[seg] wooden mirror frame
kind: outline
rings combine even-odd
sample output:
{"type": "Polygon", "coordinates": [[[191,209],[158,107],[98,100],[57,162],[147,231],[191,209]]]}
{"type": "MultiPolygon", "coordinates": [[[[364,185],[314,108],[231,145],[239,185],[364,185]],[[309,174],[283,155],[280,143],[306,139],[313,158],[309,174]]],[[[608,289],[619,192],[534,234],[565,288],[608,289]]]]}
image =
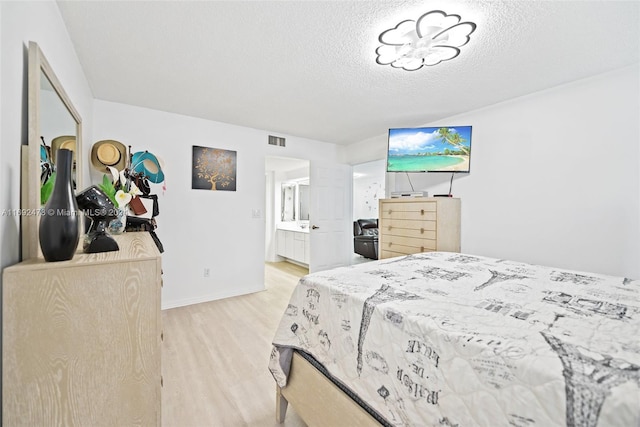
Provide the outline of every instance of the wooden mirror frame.
{"type": "Polygon", "coordinates": [[[28,145],[22,145],[21,208],[21,260],[42,257],[39,241],[39,223],[41,218],[40,211],[41,206],[40,191],[41,184],[40,177],[41,111],[41,102],[40,95],[42,74],[46,77],[75,122],[76,149],[76,189],[82,189],[83,158],[82,153],[82,120],[42,52],[37,43],[30,41],[28,48],[28,145]]]}

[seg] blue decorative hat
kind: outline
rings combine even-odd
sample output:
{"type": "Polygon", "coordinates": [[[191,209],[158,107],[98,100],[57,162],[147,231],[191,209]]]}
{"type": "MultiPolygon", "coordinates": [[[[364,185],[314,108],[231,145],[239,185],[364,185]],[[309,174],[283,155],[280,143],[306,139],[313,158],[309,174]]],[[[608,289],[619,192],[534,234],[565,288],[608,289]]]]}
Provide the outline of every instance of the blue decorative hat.
{"type": "Polygon", "coordinates": [[[135,173],[143,173],[151,183],[160,183],[164,181],[164,174],[161,169],[160,163],[155,155],[147,151],[137,152],[132,155],[131,164],[131,170],[135,173]]]}

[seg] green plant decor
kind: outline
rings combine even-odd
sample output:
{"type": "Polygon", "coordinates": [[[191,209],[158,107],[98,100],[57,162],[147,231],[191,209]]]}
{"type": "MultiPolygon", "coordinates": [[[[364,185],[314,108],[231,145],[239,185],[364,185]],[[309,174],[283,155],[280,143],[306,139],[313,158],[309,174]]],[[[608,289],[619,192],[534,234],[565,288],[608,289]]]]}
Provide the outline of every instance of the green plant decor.
{"type": "Polygon", "coordinates": [[[98,186],[107,196],[116,208],[117,206],[118,208],[118,204],[115,197],[116,191],[116,190],[113,183],[107,176],[108,175],[104,175],[103,178],[102,184],[98,185],[98,186]]]}
{"type": "Polygon", "coordinates": [[[54,186],[55,182],[56,174],[54,171],[47,180],[41,187],[40,197],[41,201],[41,205],[45,205],[49,199],[53,191],[54,186]]]}

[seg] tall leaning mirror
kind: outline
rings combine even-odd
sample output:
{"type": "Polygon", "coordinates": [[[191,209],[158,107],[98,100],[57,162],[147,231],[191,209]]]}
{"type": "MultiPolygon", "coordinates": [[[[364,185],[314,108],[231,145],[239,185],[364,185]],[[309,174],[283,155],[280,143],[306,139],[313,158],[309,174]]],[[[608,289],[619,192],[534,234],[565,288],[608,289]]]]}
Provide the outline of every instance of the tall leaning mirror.
{"type": "Polygon", "coordinates": [[[29,42],[28,57],[28,145],[22,147],[21,207],[23,214],[21,218],[21,231],[22,235],[21,258],[25,260],[42,256],[39,244],[38,229],[41,216],[37,214],[42,205],[41,188],[49,180],[56,167],[56,151],[59,147],[74,150],[74,181],[77,189],[82,189],[82,120],[36,42],[29,42]]]}

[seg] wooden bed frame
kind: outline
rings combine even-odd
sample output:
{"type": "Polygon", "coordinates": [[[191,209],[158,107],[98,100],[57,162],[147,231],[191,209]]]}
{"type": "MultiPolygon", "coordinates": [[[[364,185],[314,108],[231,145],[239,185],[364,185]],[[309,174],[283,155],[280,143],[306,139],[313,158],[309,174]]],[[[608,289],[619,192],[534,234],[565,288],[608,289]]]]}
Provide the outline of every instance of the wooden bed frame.
{"type": "Polygon", "coordinates": [[[290,372],[286,386],[282,388],[276,386],[276,420],[283,424],[289,402],[294,407],[296,412],[305,422],[308,426],[335,425],[364,426],[377,426],[381,424],[361,407],[310,363],[294,351],[292,359],[290,372]]]}

